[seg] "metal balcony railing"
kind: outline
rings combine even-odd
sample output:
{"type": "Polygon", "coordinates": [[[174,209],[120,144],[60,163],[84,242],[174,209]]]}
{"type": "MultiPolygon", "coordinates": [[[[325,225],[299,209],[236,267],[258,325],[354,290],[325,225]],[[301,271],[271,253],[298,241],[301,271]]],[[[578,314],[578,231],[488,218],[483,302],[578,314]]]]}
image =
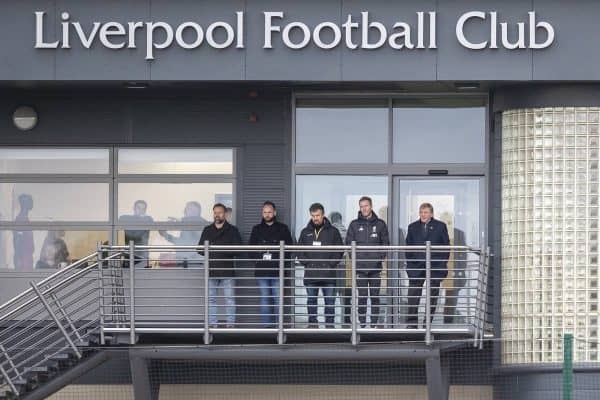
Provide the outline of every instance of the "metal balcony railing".
{"type": "Polygon", "coordinates": [[[201,334],[205,344],[210,344],[215,335],[233,335],[239,342],[252,335],[272,336],[275,343],[282,344],[291,336],[303,336],[305,340],[318,340],[327,334],[329,340],[359,343],[362,335],[376,337],[380,340],[396,340],[402,335],[423,335],[427,344],[451,337],[472,338],[474,346],[482,346],[487,327],[489,249],[474,249],[462,246],[356,246],[303,246],[282,244],[271,246],[217,246],[206,243],[202,246],[99,246],[97,252],[57,272],[0,306],[0,375],[13,393],[17,394],[28,373],[46,367],[57,355],[68,351],[77,359],[81,359],[92,344],[105,345],[109,337],[126,336],[133,346],[141,334],[201,334]]]}

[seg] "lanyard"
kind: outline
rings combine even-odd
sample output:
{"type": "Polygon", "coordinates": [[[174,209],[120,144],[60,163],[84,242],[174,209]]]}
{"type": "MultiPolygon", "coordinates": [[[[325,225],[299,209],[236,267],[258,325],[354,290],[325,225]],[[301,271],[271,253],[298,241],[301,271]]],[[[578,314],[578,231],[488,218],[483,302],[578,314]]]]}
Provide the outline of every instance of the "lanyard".
{"type": "Polygon", "coordinates": [[[317,231],[315,228],[315,237],[317,241],[319,238],[319,236],[324,227],[322,227],[317,231]]]}

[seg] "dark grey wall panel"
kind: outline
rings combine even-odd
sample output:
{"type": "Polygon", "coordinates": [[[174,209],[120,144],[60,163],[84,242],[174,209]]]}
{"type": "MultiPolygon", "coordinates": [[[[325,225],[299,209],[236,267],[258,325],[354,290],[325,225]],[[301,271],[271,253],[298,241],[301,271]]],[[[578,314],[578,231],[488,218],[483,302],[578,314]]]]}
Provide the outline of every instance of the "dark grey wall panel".
{"type": "MultiPolygon", "coordinates": [[[[437,79],[442,80],[524,80],[531,79],[531,50],[525,49],[506,50],[501,48],[493,49],[474,50],[463,47],[456,38],[455,27],[460,15],[469,11],[481,11],[485,12],[498,11],[498,22],[504,21],[509,22],[511,34],[509,38],[513,42],[516,35],[516,22],[527,21],[528,16],[527,12],[531,10],[531,1],[514,1],[480,0],[476,2],[469,0],[455,0],[453,1],[439,1],[438,10],[439,15],[438,30],[439,44],[437,54],[437,79]]],[[[465,24],[465,35],[473,42],[481,42],[490,38],[490,19],[488,15],[486,22],[477,19],[472,22],[465,24]]],[[[502,36],[498,30],[498,44],[502,36]]]]}
{"type": "Polygon", "coordinates": [[[596,106],[600,105],[600,85],[589,83],[584,84],[538,84],[534,85],[530,84],[512,85],[498,88],[494,94],[494,99],[493,108],[495,112],[515,108],[548,107],[555,107],[568,106],[575,107],[579,106],[583,107],[596,106]]]}
{"type": "MultiPolygon", "coordinates": [[[[369,80],[397,80],[401,81],[416,80],[436,80],[436,50],[424,49],[409,49],[395,50],[386,45],[376,50],[365,50],[361,49],[351,50],[344,47],[342,51],[342,79],[350,81],[355,80],[366,80],[365,71],[369,71],[369,80]]],[[[416,48],[417,11],[427,12],[436,10],[436,0],[391,2],[385,1],[374,1],[367,4],[360,0],[344,0],[342,10],[342,23],[346,20],[348,14],[352,14],[354,21],[360,21],[361,11],[369,11],[371,21],[379,21],[385,24],[389,32],[395,22],[404,21],[411,25],[412,31],[412,43],[416,48]]],[[[425,47],[428,43],[428,25],[425,25],[425,47]]],[[[355,31],[354,42],[359,43],[360,33],[355,31]]]]}
{"type": "MultiPolygon", "coordinates": [[[[76,38],[73,27],[72,30],[71,49],[56,49],[56,80],[145,80],[150,79],[150,64],[145,60],[146,42],[145,37],[140,30],[136,33],[137,49],[128,49],[110,50],[100,45],[97,37],[94,46],[90,49],[85,49],[76,38]]],[[[92,21],[104,22],[113,21],[123,23],[126,27],[128,21],[149,20],[150,15],[149,4],[148,0],[109,0],[92,2],[76,0],[56,0],[56,6],[58,17],[62,11],[69,11],[72,22],[81,20],[84,32],[88,35],[92,28],[92,21]]]]}
{"type": "MultiPolygon", "coordinates": [[[[32,79],[51,80],[55,78],[55,53],[51,50],[38,50],[34,49],[35,39],[35,11],[40,10],[47,12],[46,17],[55,21],[54,0],[25,0],[12,2],[2,2],[0,9],[0,80],[23,80],[32,79]]],[[[54,25],[45,25],[44,39],[48,41],[55,41],[56,34],[54,25]]]]}
{"type": "Polygon", "coordinates": [[[110,144],[127,142],[129,126],[126,101],[112,97],[92,96],[75,97],[69,96],[31,96],[21,95],[8,102],[0,103],[0,111],[4,118],[0,118],[0,143],[5,144],[34,145],[44,145],[67,144],[71,145],[86,144],[110,144]],[[10,116],[14,109],[21,104],[33,105],[39,114],[38,124],[33,130],[26,132],[19,131],[12,124],[10,116]]]}
{"type": "MultiPolygon", "coordinates": [[[[208,80],[244,80],[245,50],[235,48],[235,42],[229,47],[225,49],[214,49],[207,46],[205,37],[204,43],[198,49],[188,50],[174,45],[166,51],[160,50],[155,51],[156,60],[150,63],[151,67],[151,79],[156,80],[193,80],[200,76],[206,76],[208,80]]],[[[192,20],[200,24],[204,29],[205,36],[209,24],[215,21],[224,21],[236,27],[236,11],[243,11],[245,6],[243,0],[224,0],[216,2],[208,0],[198,1],[189,0],[176,2],[169,0],[153,0],[151,4],[152,20],[157,21],[164,21],[176,26],[184,22],[192,20]]],[[[193,37],[189,36],[189,42],[193,42],[193,37]]]]}
{"type": "Polygon", "coordinates": [[[537,80],[600,80],[600,70],[596,67],[600,61],[600,52],[598,48],[598,38],[600,34],[600,26],[597,21],[600,14],[600,2],[593,0],[585,0],[569,3],[559,0],[534,0],[534,7],[545,19],[552,22],[557,33],[554,44],[548,49],[534,52],[533,63],[533,78],[537,80]]]}
{"type": "MultiPolygon", "coordinates": [[[[302,80],[335,81],[341,79],[341,61],[340,48],[325,50],[318,48],[311,42],[303,50],[293,50],[284,46],[280,33],[273,33],[273,49],[263,49],[264,25],[263,11],[284,11],[284,18],[275,20],[283,28],[283,24],[295,21],[300,21],[313,28],[320,22],[329,21],[340,23],[341,0],[309,0],[290,2],[284,2],[276,0],[246,0],[247,15],[246,80],[302,80]]],[[[292,40],[298,37],[292,34],[292,40]]]]}

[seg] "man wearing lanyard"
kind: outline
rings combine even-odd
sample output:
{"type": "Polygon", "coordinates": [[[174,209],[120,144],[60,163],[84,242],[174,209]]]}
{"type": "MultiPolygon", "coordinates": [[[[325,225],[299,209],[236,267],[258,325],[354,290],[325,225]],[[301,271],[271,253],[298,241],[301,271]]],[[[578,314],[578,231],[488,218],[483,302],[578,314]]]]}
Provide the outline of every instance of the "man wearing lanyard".
{"type": "MultiPolygon", "coordinates": [[[[280,293],[279,274],[279,251],[270,250],[262,252],[251,252],[250,256],[256,259],[255,270],[255,275],[260,289],[262,322],[265,327],[274,327],[277,320],[280,293]]],[[[271,246],[275,245],[279,246],[280,241],[284,241],[286,245],[291,245],[293,242],[288,226],[276,220],[277,214],[275,204],[270,201],[264,201],[262,209],[262,222],[253,227],[248,245],[256,245],[271,246]]]]}
{"type": "Polygon", "coordinates": [[[335,300],[334,295],[336,280],[336,270],[343,255],[343,251],[317,251],[320,246],[339,245],[343,244],[340,233],[325,216],[324,207],[319,203],[313,203],[309,209],[311,219],[301,232],[298,241],[299,245],[315,247],[315,251],[303,251],[298,254],[298,258],[305,266],[304,282],[307,292],[309,327],[318,327],[317,314],[317,300],[319,289],[322,291],[325,304],[325,319],[327,327],[334,327],[334,307],[335,300]]]}
{"type": "MultiPolygon", "coordinates": [[[[407,232],[406,245],[411,246],[424,246],[428,240],[432,246],[439,245],[449,245],[449,237],[446,224],[433,218],[433,206],[429,203],[422,203],[419,208],[419,219],[409,225],[407,232]]],[[[406,320],[409,328],[416,328],[418,316],[418,307],[420,300],[422,288],[426,277],[426,253],[422,251],[406,252],[407,266],[407,273],[409,278],[408,303],[408,316],[406,320]]],[[[431,252],[431,317],[432,321],[437,303],[440,284],[447,275],[447,263],[449,256],[449,252],[431,252]]]]}

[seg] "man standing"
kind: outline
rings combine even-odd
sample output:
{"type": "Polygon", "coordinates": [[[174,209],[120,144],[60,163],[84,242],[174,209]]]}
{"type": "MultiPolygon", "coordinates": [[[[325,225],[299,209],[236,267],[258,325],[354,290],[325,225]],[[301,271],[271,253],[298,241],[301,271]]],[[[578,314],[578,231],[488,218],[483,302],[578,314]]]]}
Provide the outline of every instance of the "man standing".
{"type": "MultiPolygon", "coordinates": [[[[379,297],[381,282],[382,260],[386,257],[386,252],[358,252],[356,263],[358,295],[358,309],[359,319],[361,327],[367,327],[366,319],[367,297],[371,299],[371,325],[377,326],[379,315],[379,306],[380,302],[379,297]]],[[[359,199],[359,207],[358,218],[351,222],[348,229],[346,239],[346,244],[349,245],[354,241],[356,245],[367,246],[389,246],[389,235],[386,223],[375,214],[372,209],[372,198],[364,196],[359,199]]]]}
{"type": "MultiPolygon", "coordinates": [[[[274,327],[277,320],[280,293],[279,278],[279,251],[267,251],[263,252],[253,252],[249,255],[257,260],[255,266],[256,267],[255,274],[260,289],[262,321],[265,327],[274,327]]],[[[266,246],[279,245],[280,241],[284,241],[286,245],[291,245],[293,242],[288,226],[276,220],[277,213],[275,204],[270,201],[264,201],[262,209],[262,219],[261,223],[254,226],[251,233],[248,245],[261,245],[266,246]]]]}
{"type": "MultiPolygon", "coordinates": [[[[419,220],[410,224],[407,231],[406,244],[410,246],[424,246],[428,240],[432,246],[438,245],[449,245],[449,237],[446,224],[433,218],[433,206],[429,203],[422,203],[419,208],[419,220]]],[[[409,328],[416,328],[418,317],[418,307],[420,300],[422,288],[426,277],[426,253],[422,251],[406,252],[407,264],[407,273],[409,278],[408,303],[408,316],[406,321],[409,328]]],[[[430,282],[431,292],[431,320],[436,309],[440,285],[447,275],[447,263],[449,256],[449,252],[437,252],[431,252],[431,278],[430,282]]]]}
{"type": "MultiPolygon", "coordinates": [[[[209,324],[214,327],[218,324],[217,307],[217,289],[222,287],[226,308],[226,327],[230,328],[234,327],[236,311],[234,293],[234,279],[235,273],[234,264],[235,252],[219,251],[210,251],[209,256],[209,324]]],[[[204,228],[200,239],[198,245],[203,246],[205,241],[209,241],[210,245],[238,245],[242,244],[241,236],[237,228],[227,222],[225,218],[226,208],[223,204],[218,203],[213,206],[213,212],[214,222],[204,228]]],[[[204,251],[200,249],[199,253],[203,255],[204,251]]]]}
{"type": "MultiPolygon", "coordinates": [[[[136,200],[134,203],[132,215],[121,215],[119,218],[119,223],[124,224],[132,223],[137,224],[150,224],[154,222],[153,218],[147,215],[147,202],[144,200],[136,200]]],[[[125,244],[129,245],[130,241],[134,241],[134,245],[147,246],[149,242],[150,232],[148,229],[138,228],[136,229],[125,229],[124,233],[125,237],[125,244]]],[[[135,253],[136,265],[143,267],[150,267],[149,250],[136,250],[135,253]],[[136,260],[140,260],[139,264],[136,260]]]]}
{"type": "Polygon", "coordinates": [[[343,245],[339,231],[333,226],[325,216],[324,207],[319,203],[313,203],[309,209],[311,219],[301,232],[298,241],[298,245],[311,246],[315,247],[315,251],[304,251],[299,253],[299,259],[305,266],[304,282],[307,292],[307,299],[309,322],[309,327],[317,327],[317,300],[319,289],[322,289],[325,305],[325,318],[327,327],[333,327],[335,314],[334,306],[335,300],[334,295],[336,274],[336,270],[343,255],[343,251],[317,251],[320,246],[343,245]]]}

